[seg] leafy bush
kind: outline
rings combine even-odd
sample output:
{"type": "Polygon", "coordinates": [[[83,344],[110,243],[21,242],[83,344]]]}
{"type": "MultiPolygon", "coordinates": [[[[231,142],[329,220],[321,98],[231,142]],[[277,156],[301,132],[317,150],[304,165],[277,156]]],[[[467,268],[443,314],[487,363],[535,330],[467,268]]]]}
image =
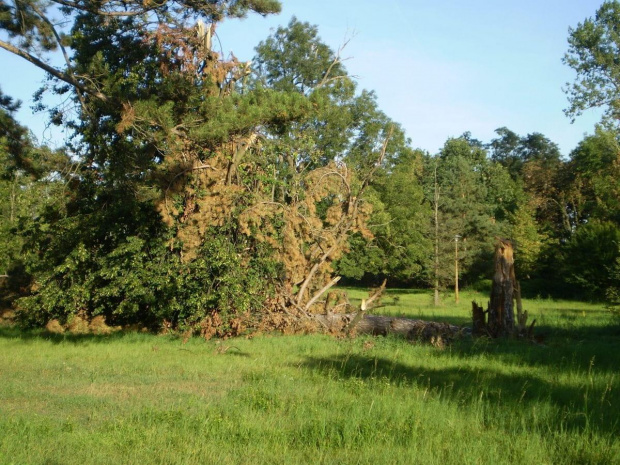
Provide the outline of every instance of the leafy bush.
{"type": "Polygon", "coordinates": [[[28,231],[28,247],[32,252],[26,255],[27,267],[32,279],[30,294],[18,300],[18,317],[25,326],[45,326],[51,319],[66,324],[76,316],[89,320],[101,315],[109,325],[139,325],[155,329],[163,327],[195,330],[202,320],[217,314],[218,332],[224,334],[232,330],[230,322],[240,314],[247,318],[262,310],[265,300],[271,296],[279,268],[270,258],[268,246],[253,243],[245,235],[235,239],[234,229],[212,228],[193,260],[184,261],[180,252],[182,245],[170,240],[171,231],[161,225],[157,213],[148,203],[114,202],[110,208],[93,208],[87,213],[56,221],[44,217],[28,231]]]}
{"type": "Polygon", "coordinates": [[[490,295],[492,286],[492,280],[490,279],[481,279],[469,285],[469,289],[472,290],[490,295]]]}
{"type": "Polygon", "coordinates": [[[563,273],[568,284],[576,286],[584,292],[588,297],[600,299],[610,287],[614,286],[614,279],[612,275],[612,269],[620,255],[620,231],[615,224],[607,222],[592,222],[579,227],[564,249],[563,264],[563,273]]]}
{"type": "Polygon", "coordinates": [[[608,307],[614,314],[620,316],[620,257],[617,258],[614,266],[611,271],[611,277],[612,281],[611,285],[607,288],[606,295],[607,299],[608,307]]]}

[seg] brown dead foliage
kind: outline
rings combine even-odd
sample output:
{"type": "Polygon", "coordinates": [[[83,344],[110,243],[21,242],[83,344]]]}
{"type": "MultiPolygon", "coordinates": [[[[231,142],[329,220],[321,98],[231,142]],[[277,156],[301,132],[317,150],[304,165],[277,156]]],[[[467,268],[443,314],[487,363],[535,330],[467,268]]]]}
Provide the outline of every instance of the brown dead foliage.
{"type": "Polygon", "coordinates": [[[363,350],[366,351],[370,350],[375,347],[375,343],[374,342],[369,340],[370,341],[365,341],[363,344],[363,350]]]}
{"type": "Polygon", "coordinates": [[[92,334],[95,335],[108,335],[116,331],[120,331],[122,327],[112,327],[106,324],[105,317],[99,315],[89,320],[83,313],[72,317],[66,325],[62,325],[57,319],[53,319],[48,322],[45,327],[48,332],[54,334],[62,334],[66,332],[71,334],[78,335],[92,334]]]}
{"type": "MultiPolygon", "coordinates": [[[[120,133],[132,131],[153,146],[161,160],[151,178],[158,184],[160,196],[155,205],[165,224],[177,231],[170,247],[180,246],[182,261],[187,262],[196,259],[212,228],[234,224],[236,235],[245,235],[249,242],[268,244],[273,251],[273,258],[283,264],[284,272],[278,291],[282,299],[269,302],[261,315],[238,315],[225,324],[216,310],[198,323],[194,332],[207,339],[241,334],[249,327],[257,327],[261,330],[277,330],[289,333],[317,331],[323,327],[310,315],[325,312],[326,302],[322,295],[334,284],[332,263],[346,253],[348,236],[356,232],[371,238],[367,223],[371,210],[370,204],[364,201],[364,191],[375,171],[382,163],[391,131],[387,136],[380,153],[367,154],[378,159],[368,172],[359,177],[345,162],[335,161],[312,169],[298,156],[299,146],[279,146],[276,155],[264,147],[270,142],[263,133],[266,121],[257,121],[254,127],[223,129],[222,136],[197,140],[191,132],[212,123],[208,113],[189,114],[174,122],[158,120],[157,111],[135,108],[128,104],[124,109],[121,122],[116,129],[120,133]]],[[[226,60],[210,49],[204,27],[196,30],[159,28],[146,38],[160,53],[161,72],[193,87],[199,87],[207,105],[215,99],[227,99],[235,90],[235,84],[249,74],[249,64],[240,62],[233,56],[226,60]]],[[[346,306],[335,303],[328,311],[344,311],[346,306]]],[[[308,153],[317,150],[313,141],[309,141],[308,153]]]]}
{"type": "Polygon", "coordinates": [[[93,334],[100,335],[104,335],[111,334],[116,328],[111,327],[106,324],[105,317],[101,315],[94,317],[90,322],[88,326],[89,331],[93,334]]]}
{"type": "Polygon", "coordinates": [[[89,323],[86,317],[80,314],[74,316],[70,319],[66,328],[67,332],[75,335],[90,334],[89,323]]]}
{"type": "Polygon", "coordinates": [[[46,331],[53,334],[61,334],[65,332],[65,329],[56,318],[48,322],[45,327],[46,331]]]}
{"type": "Polygon", "coordinates": [[[9,308],[10,309],[4,309],[0,310],[0,326],[11,326],[16,323],[15,322],[15,312],[14,310],[9,308]]]}
{"type": "Polygon", "coordinates": [[[251,315],[247,312],[239,315],[225,322],[217,311],[213,311],[210,315],[203,319],[197,326],[197,331],[200,336],[205,339],[208,340],[214,337],[217,337],[225,339],[242,335],[246,332],[247,328],[251,323],[251,315]]]}

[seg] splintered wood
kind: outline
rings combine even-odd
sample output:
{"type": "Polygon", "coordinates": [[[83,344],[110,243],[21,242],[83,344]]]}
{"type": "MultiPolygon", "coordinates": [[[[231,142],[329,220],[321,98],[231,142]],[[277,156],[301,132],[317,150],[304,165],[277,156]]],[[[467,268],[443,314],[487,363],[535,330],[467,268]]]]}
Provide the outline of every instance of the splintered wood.
{"type": "Polygon", "coordinates": [[[516,278],[514,266],[514,249],[510,240],[498,238],[498,242],[495,248],[494,265],[494,273],[490,300],[486,312],[476,302],[472,302],[472,314],[473,326],[472,331],[474,335],[488,335],[492,337],[499,337],[517,335],[530,337],[535,320],[528,329],[526,325],[528,315],[527,311],[523,311],[520,285],[516,278]],[[516,327],[514,306],[515,298],[517,303],[517,310],[516,327]]]}

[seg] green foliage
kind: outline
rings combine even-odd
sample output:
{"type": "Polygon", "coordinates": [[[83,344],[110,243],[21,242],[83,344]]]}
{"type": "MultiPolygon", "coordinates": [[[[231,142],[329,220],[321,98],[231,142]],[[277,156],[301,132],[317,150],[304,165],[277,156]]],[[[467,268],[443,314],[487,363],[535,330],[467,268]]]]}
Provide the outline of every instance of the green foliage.
{"type": "Polygon", "coordinates": [[[230,233],[223,228],[211,230],[199,253],[199,258],[183,264],[177,251],[167,245],[167,233],[152,205],[128,202],[121,203],[108,200],[111,209],[96,203],[88,214],[82,209],[79,216],[65,218],[51,224],[42,219],[28,233],[30,240],[26,247],[39,253],[29,260],[30,272],[35,278],[32,295],[21,299],[18,305],[20,321],[29,326],[42,326],[52,319],[58,319],[64,324],[76,315],[88,319],[102,314],[110,325],[142,325],[157,330],[165,321],[172,326],[199,331],[201,322],[217,313],[221,323],[219,330],[224,335],[230,330],[230,321],[240,315],[261,311],[267,298],[273,296],[273,284],[280,271],[263,246],[257,246],[249,259],[242,254],[251,244],[241,236],[237,243],[229,241],[230,233]]]}
{"type": "Polygon", "coordinates": [[[608,304],[608,308],[614,312],[618,316],[620,316],[620,257],[618,257],[615,264],[611,267],[610,274],[611,282],[610,287],[607,288],[606,292],[606,296],[608,304]]]}
{"type": "MultiPolygon", "coordinates": [[[[481,143],[471,139],[467,134],[460,138],[447,140],[436,160],[437,166],[438,187],[440,192],[439,205],[439,222],[440,262],[444,279],[452,281],[455,251],[454,242],[455,236],[460,236],[459,267],[466,281],[473,282],[488,275],[493,251],[494,237],[507,235],[509,227],[507,222],[509,214],[515,209],[515,187],[512,180],[504,168],[489,161],[481,143]]],[[[429,198],[433,192],[432,179],[427,179],[429,198]]]]}
{"type": "Polygon", "coordinates": [[[258,79],[266,85],[278,91],[291,92],[298,92],[308,95],[321,88],[328,88],[332,96],[351,97],[354,86],[338,57],[329,46],[322,42],[318,34],[318,28],[307,23],[298,21],[294,16],[286,28],[280,27],[267,39],[259,44],[256,48],[257,55],[256,60],[258,79]]]}
{"type": "Polygon", "coordinates": [[[592,222],[580,227],[564,248],[564,264],[567,282],[578,287],[587,293],[589,297],[601,299],[605,294],[606,290],[614,285],[615,280],[612,274],[613,269],[620,254],[620,230],[614,223],[592,222]]]}
{"type": "MultiPolygon", "coordinates": [[[[516,210],[510,217],[511,228],[510,237],[516,246],[515,249],[515,268],[518,273],[518,279],[523,280],[536,275],[539,270],[544,251],[552,246],[548,236],[544,233],[540,231],[535,216],[535,209],[528,203],[524,201],[519,204],[516,210]]],[[[558,247],[556,242],[553,246],[558,247]]]]}
{"type": "Polygon", "coordinates": [[[389,276],[397,282],[424,282],[426,278],[426,263],[430,246],[428,231],[430,219],[429,205],[425,200],[422,179],[425,174],[423,170],[423,153],[410,151],[401,153],[387,176],[378,179],[378,183],[385,209],[389,216],[384,219],[379,217],[373,220],[379,224],[375,233],[379,245],[385,252],[386,258],[384,275],[389,276]]]}
{"type": "Polygon", "coordinates": [[[620,146],[617,132],[597,127],[595,134],[584,138],[572,153],[570,165],[572,181],[579,189],[581,200],[580,204],[581,216],[585,218],[595,218],[602,221],[612,221],[620,225],[620,146]]]}
{"type": "Polygon", "coordinates": [[[74,165],[62,151],[53,152],[45,147],[37,147],[28,134],[27,129],[16,122],[13,115],[19,106],[19,102],[13,102],[11,98],[0,93],[0,274],[9,274],[9,287],[15,291],[27,284],[28,278],[23,273],[23,258],[22,247],[24,240],[21,230],[36,218],[51,204],[63,205],[66,191],[65,183],[74,165]]]}
{"type": "Polygon", "coordinates": [[[620,33],[618,29],[620,22],[620,3],[615,0],[604,2],[599,8],[593,18],[589,18],[575,28],[569,29],[569,50],[562,61],[576,71],[577,75],[574,83],[567,88],[567,92],[570,106],[566,111],[567,115],[574,119],[587,109],[594,107],[603,107],[605,111],[605,119],[612,124],[617,124],[620,117],[619,65],[616,58],[620,52],[620,33]]]}

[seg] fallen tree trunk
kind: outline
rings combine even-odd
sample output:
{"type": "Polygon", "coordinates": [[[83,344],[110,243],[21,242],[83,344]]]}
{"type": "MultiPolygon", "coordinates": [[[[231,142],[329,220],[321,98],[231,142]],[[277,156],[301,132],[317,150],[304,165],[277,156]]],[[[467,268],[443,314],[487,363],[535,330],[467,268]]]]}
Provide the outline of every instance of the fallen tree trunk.
{"type": "Polygon", "coordinates": [[[358,313],[343,314],[313,315],[323,326],[334,332],[348,331],[358,334],[384,335],[393,334],[403,336],[411,340],[418,340],[436,343],[445,342],[471,333],[471,329],[449,324],[424,320],[371,315],[365,315],[356,323],[354,327],[349,329],[349,325],[356,320],[358,313]]]}
{"type": "MultiPolygon", "coordinates": [[[[294,298],[289,294],[287,302],[280,307],[292,319],[288,322],[292,324],[300,324],[299,328],[305,331],[308,323],[315,326],[315,330],[321,329],[325,332],[335,335],[344,336],[353,336],[359,334],[368,334],[376,336],[385,336],[391,334],[402,336],[410,340],[429,342],[434,345],[441,346],[454,339],[467,335],[471,335],[471,328],[464,327],[438,322],[367,314],[366,311],[376,305],[385,289],[387,281],[385,279],[380,287],[372,291],[367,299],[362,299],[359,312],[339,313],[331,312],[330,302],[332,298],[328,296],[323,305],[326,313],[309,313],[308,309],[320,295],[324,294],[338,279],[338,277],[320,290],[305,308],[296,305],[294,298]]],[[[349,309],[353,308],[346,297],[346,302],[335,307],[345,306],[349,309]]]]}

